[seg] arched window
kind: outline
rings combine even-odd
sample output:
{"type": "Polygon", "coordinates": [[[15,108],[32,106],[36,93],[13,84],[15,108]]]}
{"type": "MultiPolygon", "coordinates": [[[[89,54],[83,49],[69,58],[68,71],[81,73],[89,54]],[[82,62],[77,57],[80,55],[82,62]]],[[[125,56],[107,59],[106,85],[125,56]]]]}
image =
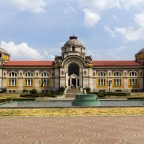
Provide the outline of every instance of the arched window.
{"type": "Polygon", "coordinates": [[[111,72],[109,72],[108,75],[111,76],[111,72]]]}
{"type": "Polygon", "coordinates": [[[26,72],[25,75],[27,78],[32,78],[33,77],[33,73],[31,72],[26,72]]]}
{"type": "Polygon", "coordinates": [[[11,72],[9,72],[9,86],[16,86],[17,84],[17,73],[13,71],[11,72]]]}
{"type": "Polygon", "coordinates": [[[45,71],[41,73],[41,87],[46,86],[50,85],[49,84],[49,77],[50,77],[48,72],[45,71]]]}
{"type": "Polygon", "coordinates": [[[117,71],[114,72],[114,77],[121,77],[122,76],[121,72],[117,71]]]}
{"type": "Polygon", "coordinates": [[[133,71],[130,71],[129,74],[130,77],[137,77],[138,76],[137,72],[133,71]]]}
{"type": "Polygon", "coordinates": [[[14,78],[17,77],[17,73],[15,72],[10,72],[9,74],[9,78],[10,77],[14,78]]]}
{"type": "Polygon", "coordinates": [[[79,68],[77,64],[74,63],[70,64],[70,65],[68,69],[68,72],[69,76],[73,74],[75,74],[79,76],[79,68]]]}
{"type": "Polygon", "coordinates": [[[2,57],[2,54],[0,52],[0,57],[2,57]]]}
{"type": "Polygon", "coordinates": [[[32,86],[33,84],[33,73],[31,72],[26,72],[25,75],[25,85],[28,86],[32,86]]]}
{"type": "Polygon", "coordinates": [[[102,71],[100,71],[99,73],[98,71],[98,76],[101,77],[105,77],[106,75],[106,73],[102,71]]]}
{"type": "Polygon", "coordinates": [[[85,76],[87,74],[85,70],[84,73],[85,76]]]}
{"type": "Polygon", "coordinates": [[[75,46],[72,46],[72,51],[75,51],[75,46]]]}

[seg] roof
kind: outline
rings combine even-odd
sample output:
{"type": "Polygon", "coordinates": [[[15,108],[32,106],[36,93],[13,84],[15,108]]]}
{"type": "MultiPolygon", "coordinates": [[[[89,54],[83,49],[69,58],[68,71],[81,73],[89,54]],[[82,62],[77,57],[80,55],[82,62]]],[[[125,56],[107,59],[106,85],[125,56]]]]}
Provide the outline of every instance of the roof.
{"type": "Polygon", "coordinates": [[[106,66],[104,67],[113,66],[141,66],[141,64],[135,61],[125,60],[127,61],[94,61],[92,62],[93,66],[106,66]]]}
{"type": "Polygon", "coordinates": [[[13,66],[17,66],[21,67],[22,66],[31,67],[35,67],[35,66],[39,67],[48,66],[52,66],[53,65],[53,61],[10,61],[8,62],[4,65],[9,67],[13,66]]]}
{"type": "Polygon", "coordinates": [[[69,37],[69,40],[63,45],[66,46],[72,45],[75,46],[83,46],[81,42],[77,39],[77,37],[73,35],[74,36],[69,37]]]}
{"type": "MultiPolygon", "coordinates": [[[[23,66],[28,67],[41,67],[45,66],[43,67],[48,67],[52,66],[54,61],[11,61],[7,62],[4,66],[11,67],[15,66],[20,67],[25,67],[23,66]]],[[[105,66],[103,67],[114,66],[112,67],[117,66],[126,66],[124,67],[129,66],[141,66],[141,64],[135,61],[125,60],[127,61],[94,61],[92,62],[93,66],[101,66],[99,67],[105,66]]]]}

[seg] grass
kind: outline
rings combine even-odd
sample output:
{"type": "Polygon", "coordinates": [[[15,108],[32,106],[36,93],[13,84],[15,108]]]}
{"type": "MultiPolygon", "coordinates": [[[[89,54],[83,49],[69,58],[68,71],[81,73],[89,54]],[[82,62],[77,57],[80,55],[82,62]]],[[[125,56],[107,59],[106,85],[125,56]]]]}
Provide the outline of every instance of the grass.
{"type": "Polygon", "coordinates": [[[1,93],[0,95],[0,99],[5,99],[10,98],[14,99],[12,98],[20,98],[20,94],[16,94],[6,93],[1,93]]]}
{"type": "Polygon", "coordinates": [[[144,108],[136,107],[127,108],[54,108],[36,109],[0,109],[0,116],[118,116],[135,115],[144,115],[144,108]]]}

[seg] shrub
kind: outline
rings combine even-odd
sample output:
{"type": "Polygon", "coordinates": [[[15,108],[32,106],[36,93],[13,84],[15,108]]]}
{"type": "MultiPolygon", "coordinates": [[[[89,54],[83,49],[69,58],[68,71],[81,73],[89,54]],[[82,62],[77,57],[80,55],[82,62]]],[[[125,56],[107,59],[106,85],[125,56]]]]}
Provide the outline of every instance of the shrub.
{"type": "Polygon", "coordinates": [[[33,94],[37,94],[37,90],[35,89],[33,89],[29,91],[31,92],[29,93],[33,94]]]}
{"type": "Polygon", "coordinates": [[[27,91],[28,90],[24,89],[23,88],[22,93],[26,93],[27,91]]]}
{"type": "Polygon", "coordinates": [[[64,92],[65,88],[62,86],[61,88],[60,86],[59,92],[64,92]]]}
{"type": "Polygon", "coordinates": [[[90,87],[86,87],[85,89],[87,93],[91,91],[91,88],[90,87]]]}
{"type": "Polygon", "coordinates": [[[39,94],[21,94],[20,97],[39,97],[39,94]]]}

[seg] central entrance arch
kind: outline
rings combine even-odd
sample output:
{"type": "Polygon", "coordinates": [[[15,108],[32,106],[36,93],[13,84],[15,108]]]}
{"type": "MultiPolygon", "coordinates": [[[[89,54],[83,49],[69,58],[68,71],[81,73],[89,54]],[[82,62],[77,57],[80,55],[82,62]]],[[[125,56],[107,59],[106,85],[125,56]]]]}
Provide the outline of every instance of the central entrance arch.
{"type": "Polygon", "coordinates": [[[79,66],[75,63],[73,63],[69,65],[68,70],[68,77],[69,75],[68,83],[69,87],[74,88],[80,87],[79,86],[79,77],[80,73],[79,66]]]}

